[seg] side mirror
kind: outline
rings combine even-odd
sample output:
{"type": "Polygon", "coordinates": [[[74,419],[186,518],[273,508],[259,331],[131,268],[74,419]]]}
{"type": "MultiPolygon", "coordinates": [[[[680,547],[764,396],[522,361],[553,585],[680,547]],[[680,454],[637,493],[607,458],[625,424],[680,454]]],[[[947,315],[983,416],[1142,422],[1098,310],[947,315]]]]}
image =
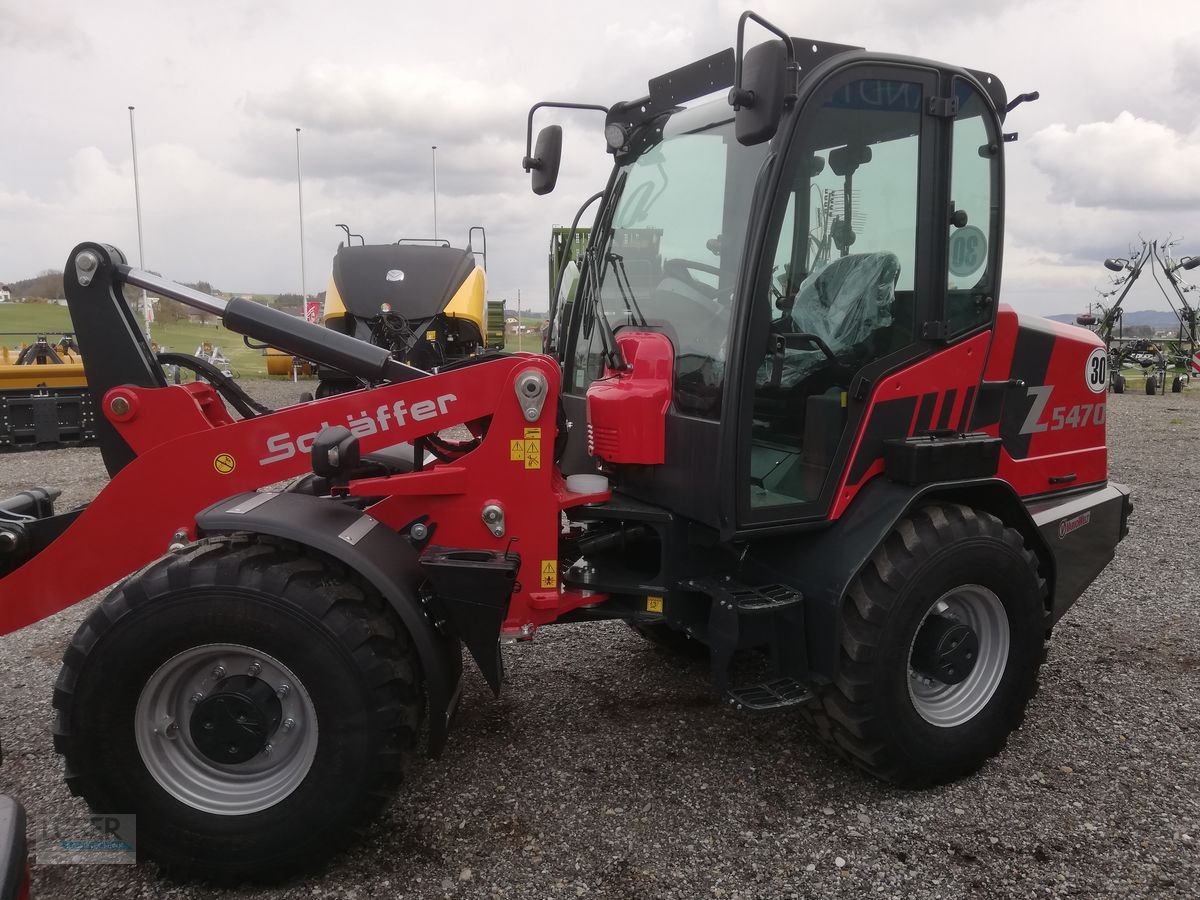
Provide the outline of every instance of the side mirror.
{"type": "Polygon", "coordinates": [[[754,47],[747,51],[741,65],[740,79],[731,90],[729,100],[735,111],[735,131],[738,142],[747,147],[770,140],[776,133],[782,116],[788,54],[783,41],[770,41],[754,47]]]}
{"type": "Polygon", "coordinates": [[[557,181],[561,159],[562,137],[562,127],[557,125],[543,127],[538,135],[533,157],[525,157],[524,168],[531,173],[532,191],[538,195],[544,195],[553,191],[557,181]]]}

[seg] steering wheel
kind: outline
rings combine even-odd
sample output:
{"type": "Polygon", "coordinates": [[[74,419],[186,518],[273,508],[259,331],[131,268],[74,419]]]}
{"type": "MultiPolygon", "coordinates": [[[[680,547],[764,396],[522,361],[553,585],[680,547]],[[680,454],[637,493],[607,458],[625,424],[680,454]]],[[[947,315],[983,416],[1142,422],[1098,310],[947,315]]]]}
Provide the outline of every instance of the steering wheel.
{"type": "Polygon", "coordinates": [[[692,274],[692,270],[706,273],[719,277],[721,273],[721,268],[706,263],[678,258],[664,260],[663,267],[663,275],[677,278],[711,299],[716,299],[719,292],[717,288],[695,278],[692,274]]]}

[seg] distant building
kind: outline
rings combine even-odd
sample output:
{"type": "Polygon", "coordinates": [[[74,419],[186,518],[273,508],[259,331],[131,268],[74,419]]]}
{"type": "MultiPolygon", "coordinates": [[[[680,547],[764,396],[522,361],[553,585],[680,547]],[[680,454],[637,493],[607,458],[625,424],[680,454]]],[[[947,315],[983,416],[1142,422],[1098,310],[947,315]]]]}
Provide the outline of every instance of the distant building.
{"type": "Polygon", "coordinates": [[[6,286],[0,285],[0,303],[9,302],[11,301],[11,294],[6,286]]]}

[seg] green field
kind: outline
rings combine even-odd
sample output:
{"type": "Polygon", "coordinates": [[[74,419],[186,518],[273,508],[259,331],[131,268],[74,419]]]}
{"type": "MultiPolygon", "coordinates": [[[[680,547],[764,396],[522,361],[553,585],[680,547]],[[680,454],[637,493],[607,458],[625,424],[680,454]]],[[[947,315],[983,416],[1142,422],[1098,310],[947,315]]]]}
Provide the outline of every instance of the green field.
{"type": "MultiPolygon", "coordinates": [[[[184,322],[154,323],[150,336],[160,349],[191,354],[205,341],[220,348],[231,363],[231,369],[237,377],[266,377],[265,359],[260,351],[247,348],[241,337],[216,324],[203,325],[184,322]]],[[[0,305],[0,344],[13,348],[29,342],[39,334],[44,334],[52,340],[71,328],[69,312],[66,307],[50,304],[12,303],[0,305]]]]}

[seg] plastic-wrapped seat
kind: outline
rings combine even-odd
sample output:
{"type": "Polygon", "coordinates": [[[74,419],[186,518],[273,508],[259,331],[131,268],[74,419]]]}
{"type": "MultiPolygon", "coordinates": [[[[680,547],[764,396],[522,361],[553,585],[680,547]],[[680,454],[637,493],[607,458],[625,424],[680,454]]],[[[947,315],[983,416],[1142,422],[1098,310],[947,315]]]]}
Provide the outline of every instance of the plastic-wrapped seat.
{"type": "MultiPolygon", "coordinates": [[[[887,337],[892,324],[896,282],[901,268],[898,258],[889,251],[842,256],[808,276],[801,285],[782,331],[818,336],[835,355],[832,361],[819,349],[785,348],[779,384],[771,384],[776,361],[769,357],[758,371],[755,398],[755,418],[767,423],[776,436],[797,439],[804,435],[810,400],[818,397],[821,403],[836,395],[838,415],[843,415],[839,394],[848,384],[849,377],[866,362],[887,350],[877,345],[887,337]]],[[[825,420],[824,428],[833,424],[825,420]]]]}
{"type": "MultiPolygon", "coordinates": [[[[875,356],[873,344],[877,334],[892,324],[895,287],[900,271],[899,258],[889,251],[842,256],[808,276],[800,287],[791,311],[792,332],[812,334],[822,339],[840,362],[850,365],[858,363],[863,355],[875,356]]],[[[795,386],[828,361],[821,351],[788,349],[785,353],[781,383],[785,388],[795,386]]]]}

